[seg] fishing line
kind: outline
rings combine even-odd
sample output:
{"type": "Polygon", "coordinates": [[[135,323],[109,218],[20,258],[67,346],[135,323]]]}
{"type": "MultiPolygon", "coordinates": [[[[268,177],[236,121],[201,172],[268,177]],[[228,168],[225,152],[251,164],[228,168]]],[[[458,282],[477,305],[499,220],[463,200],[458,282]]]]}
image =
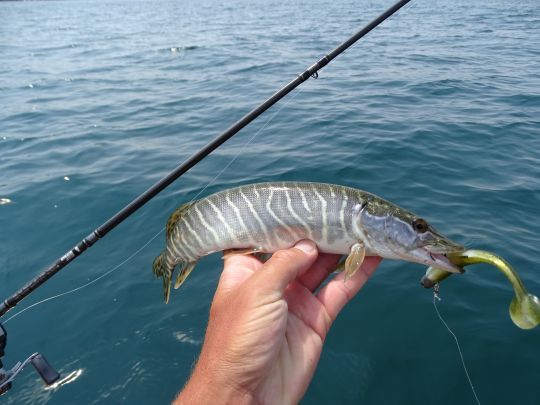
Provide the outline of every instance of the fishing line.
{"type": "MultiPolygon", "coordinates": [[[[118,264],[106,272],[94,279],[76,288],[52,296],[39,301],[17,312],[3,322],[6,323],[25,312],[46,302],[74,293],[79,291],[97,282],[111,274],[117,270],[132,259],[137,255],[160,235],[164,232],[165,227],[163,227],[141,247],[128,257],[118,264]]],[[[285,101],[269,118],[259,130],[242,145],[240,149],[232,159],[187,203],[193,202],[229,168],[246,149],[248,145],[252,143],[259,134],[268,127],[271,122],[292,100],[302,93],[303,88],[301,88],[285,101]]]]}
{"type": "Polygon", "coordinates": [[[267,128],[271,121],[296,97],[303,92],[304,88],[301,88],[296,92],[287,100],[283,104],[265,123],[240,149],[239,151],[223,169],[201,189],[189,202],[190,203],[194,201],[197,198],[211,185],[229,168],[240,155],[244,152],[247,147],[263,130],[267,128]]]}
{"type": "Polygon", "coordinates": [[[151,239],[126,259],[103,274],[92,280],[78,287],[73,289],[47,298],[37,302],[27,307],[16,313],[4,321],[4,323],[8,323],[12,319],[25,312],[39,305],[52,300],[81,290],[93,284],[111,274],[118,269],[128,262],[133,258],[147,246],[163,232],[165,228],[162,228],[158,233],[154,235],[151,239]]]}
{"type": "Polygon", "coordinates": [[[435,289],[434,287],[433,304],[437,315],[440,320],[454,339],[459,353],[462,365],[469,383],[471,389],[478,405],[482,405],[481,404],[474,387],[467,368],[464,359],[460,345],[457,337],[445,321],[439,311],[437,305],[437,301],[440,301],[441,299],[438,292],[438,286],[437,284],[435,289]]]}

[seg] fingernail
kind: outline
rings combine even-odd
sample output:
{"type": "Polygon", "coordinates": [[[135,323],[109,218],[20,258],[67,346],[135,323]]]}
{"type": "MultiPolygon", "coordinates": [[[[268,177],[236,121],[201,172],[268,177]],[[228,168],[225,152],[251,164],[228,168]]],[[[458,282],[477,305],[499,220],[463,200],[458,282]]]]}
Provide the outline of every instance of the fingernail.
{"type": "Polygon", "coordinates": [[[310,240],[302,240],[298,242],[297,242],[295,246],[294,247],[302,251],[307,254],[310,254],[316,251],[316,247],[315,243],[310,240]]]}

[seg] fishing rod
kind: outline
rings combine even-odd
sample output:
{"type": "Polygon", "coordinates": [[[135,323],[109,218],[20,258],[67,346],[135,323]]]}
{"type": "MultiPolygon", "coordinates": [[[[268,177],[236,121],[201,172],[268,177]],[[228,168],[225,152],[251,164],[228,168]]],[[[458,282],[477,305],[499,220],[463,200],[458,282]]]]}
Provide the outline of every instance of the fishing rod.
{"type": "MultiPolygon", "coordinates": [[[[293,90],[311,77],[317,79],[318,71],[323,68],[335,58],[407,4],[411,0],[400,0],[364,27],[358,31],[326,55],[313,64],[266,100],[235,123],[228,129],[210,142],[141,194],[82,240],[41,273],[8,298],[4,300],[0,306],[0,317],[4,315],[21,301],[92,246],[153,198],[203,159],[293,90]]],[[[0,395],[10,382],[6,383],[7,380],[11,381],[10,372],[5,372],[0,361],[0,395]]],[[[1,325],[3,337],[0,341],[0,360],[3,355],[7,334],[1,325]]],[[[45,361],[41,361],[38,367],[33,363],[40,374],[40,367],[50,374],[45,361]]],[[[49,380],[44,378],[45,382],[49,380]]]]}

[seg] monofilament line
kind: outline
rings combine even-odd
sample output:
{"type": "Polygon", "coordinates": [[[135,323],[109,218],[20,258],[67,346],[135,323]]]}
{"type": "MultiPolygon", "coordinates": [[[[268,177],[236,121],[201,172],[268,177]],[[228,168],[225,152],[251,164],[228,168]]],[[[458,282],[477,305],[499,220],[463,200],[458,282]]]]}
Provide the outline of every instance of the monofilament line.
{"type": "MultiPolygon", "coordinates": [[[[161,234],[165,231],[165,227],[162,227],[159,232],[152,237],[142,246],[121,262],[96,278],[78,287],[49,297],[32,304],[17,312],[7,319],[4,323],[7,323],[11,320],[17,317],[23,313],[44,303],[79,291],[89,286],[110,275],[132,259],[137,255],[161,234]]],[[[264,130],[265,130],[278,114],[298,95],[304,90],[301,88],[296,92],[276,111],[268,119],[260,129],[250,138],[244,144],[224,168],[219,171],[189,202],[193,202],[228,169],[241,154],[246,150],[248,145],[264,130]]]]}
{"type": "Polygon", "coordinates": [[[7,323],[14,318],[27,311],[39,305],[44,303],[67,295],[81,290],[95,283],[109,275],[121,267],[132,259],[146,247],[161,234],[162,234],[165,228],[163,228],[143,245],[132,254],[121,262],[115,266],[99,276],[92,280],[80,286],[62,293],[51,296],[28,306],[21,310],[17,312],[7,319],[4,323],[7,323]]]}
{"type": "Polygon", "coordinates": [[[300,94],[301,94],[304,89],[305,88],[301,88],[287,99],[280,107],[280,108],[275,111],[261,127],[260,129],[256,131],[254,135],[245,142],[239,150],[229,162],[209,181],[207,183],[189,202],[190,203],[197,199],[209,187],[236,161],[238,157],[246,151],[248,145],[250,145],[261,132],[265,130],[278,114],[295,98],[300,94]]]}
{"type": "Polygon", "coordinates": [[[474,387],[467,368],[464,359],[460,345],[457,337],[445,321],[439,311],[437,306],[437,302],[440,298],[436,290],[434,290],[433,299],[433,304],[437,315],[441,322],[452,336],[455,341],[460,357],[464,371],[468,380],[470,386],[476,401],[478,405],[482,405],[477,395],[476,391],[474,387]]]}

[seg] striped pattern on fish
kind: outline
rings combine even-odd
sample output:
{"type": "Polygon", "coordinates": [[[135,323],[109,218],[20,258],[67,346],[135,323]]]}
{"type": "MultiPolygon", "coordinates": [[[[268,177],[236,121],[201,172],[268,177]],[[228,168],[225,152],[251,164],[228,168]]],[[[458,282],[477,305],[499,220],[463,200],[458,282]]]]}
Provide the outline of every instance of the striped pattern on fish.
{"type": "MultiPolygon", "coordinates": [[[[374,218],[380,213],[397,212],[410,214],[398,207],[370,193],[344,186],[318,183],[298,182],[275,182],[244,185],[222,191],[180,207],[170,217],[167,224],[167,245],[165,251],[154,261],[154,273],[164,279],[164,294],[168,301],[171,277],[176,265],[182,265],[175,287],[181,285],[200,257],[219,251],[231,249],[242,249],[246,252],[261,252],[272,253],[280,249],[291,247],[300,239],[312,239],[321,252],[343,254],[355,253],[354,262],[362,261],[365,255],[380,255],[385,253],[373,246],[373,241],[356,219],[363,211],[374,218]]],[[[387,249],[386,257],[398,258],[392,251],[387,249]]],[[[357,268],[345,269],[352,274],[357,268]]]]}

